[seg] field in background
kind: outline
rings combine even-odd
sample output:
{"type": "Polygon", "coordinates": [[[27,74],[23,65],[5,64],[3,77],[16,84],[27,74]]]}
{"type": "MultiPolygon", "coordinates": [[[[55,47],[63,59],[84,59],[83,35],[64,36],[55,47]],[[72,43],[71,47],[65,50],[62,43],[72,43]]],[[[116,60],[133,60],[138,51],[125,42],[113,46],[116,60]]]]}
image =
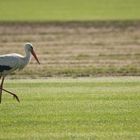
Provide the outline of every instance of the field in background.
{"type": "Polygon", "coordinates": [[[3,98],[1,106],[0,115],[0,139],[10,140],[37,139],[45,140],[53,139],[57,140],[64,139],[74,140],[73,139],[85,140],[90,139],[103,140],[121,140],[119,139],[128,140],[138,140],[140,137],[140,109],[139,111],[140,105],[140,93],[139,95],[140,87],[140,78],[135,78],[128,77],[124,78],[98,78],[92,79],[88,78],[80,79],[62,79],[36,80],[10,80],[5,83],[5,88],[11,91],[15,91],[21,100],[20,104],[10,96],[3,92],[3,98]]]}
{"type": "Polygon", "coordinates": [[[128,75],[139,76],[140,74],[140,26],[139,22],[133,22],[65,22],[35,23],[0,23],[0,54],[11,53],[17,52],[18,53],[24,54],[24,50],[23,46],[25,42],[31,42],[34,46],[40,60],[41,65],[37,65],[34,59],[29,66],[25,69],[17,74],[12,76],[14,78],[18,77],[19,78],[33,78],[55,76],[70,76],[74,77],[81,76],[98,76],[119,75],[124,76],[128,75]]]}
{"type": "Polygon", "coordinates": [[[86,20],[139,20],[140,18],[140,1],[138,0],[19,0],[0,0],[0,21],[49,21],[51,20],[56,21],[61,21],[86,20]]]}
{"type": "Polygon", "coordinates": [[[139,140],[140,136],[140,101],[140,78],[136,76],[140,76],[140,20],[140,1],[136,0],[38,0],[0,0],[0,55],[8,53],[19,53],[24,55],[24,50],[23,46],[25,42],[31,42],[34,46],[36,52],[42,65],[37,64],[34,59],[31,62],[24,70],[15,74],[7,76],[12,79],[18,78],[22,80],[9,80],[5,81],[5,87],[6,89],[17,93],[21,100],[20,104],[4,92],[0,109],[0,139],[5,140],[22,140],[26,139],[57,140],[67,139],[71,140],[75,139],[84,140],[90,139],[101,140],[139,140]],[[75,78],[78,77],[95,77],[98,76],[135,76],[137,77],[99,78],[75,78]],[[58,79],[41,79],[46,77],[59,77],[58,79]],[[73,79],[61,78],[60,77],[75,77],[73,79]],[[29,80],[29,79],[37,78],[43,80],[29,80]]]}

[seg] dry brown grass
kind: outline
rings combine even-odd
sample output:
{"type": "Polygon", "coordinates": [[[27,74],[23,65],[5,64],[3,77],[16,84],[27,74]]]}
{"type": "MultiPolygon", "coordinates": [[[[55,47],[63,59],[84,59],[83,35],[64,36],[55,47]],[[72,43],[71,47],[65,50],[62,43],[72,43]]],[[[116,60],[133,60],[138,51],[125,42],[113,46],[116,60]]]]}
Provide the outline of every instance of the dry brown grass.
{"type": "Polygon", "coordinates": [[[140,75],[140,26],[139,22],[79,22],[57,23],[51,22],[53,23],[0,23],[0,54],[10,53],[15,52],[19,53],[24,54],[23,47],[22,47],[25,42],[31,42],[34,46],[40,60],[41,64],[40,66],[36,65],[34,59],[29,66],[27,68],[18,74],[11,76],[15,78],[20,75],[21,78],[25,78],[29,76],[33,78],[39,77],[56,76],[93,76],[118,75],[140,75]]]}

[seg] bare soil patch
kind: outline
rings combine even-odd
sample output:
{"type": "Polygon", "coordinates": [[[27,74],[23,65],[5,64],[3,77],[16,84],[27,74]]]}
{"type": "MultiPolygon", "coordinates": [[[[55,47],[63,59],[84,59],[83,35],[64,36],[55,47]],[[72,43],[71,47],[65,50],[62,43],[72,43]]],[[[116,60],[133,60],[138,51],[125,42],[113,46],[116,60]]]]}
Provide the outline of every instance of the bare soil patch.
{"type": "Polygon", "coordinates": [[[10,76],[15,78],[20,75],[21,78],[31,77],[33,78],[53,76],[70,76],[74,77],[81,76],[96,76],[119,75],[136,75],[140,75],[140,22],[128,22],[130,21],[122,22],[103,22],[58,22],[36,23],[0,23],[0,54],[11,53],[16,52],[24,55],[23,46],[25,42],[31,42],[34,46],[34,47],[42,65],[38,66],[34,60],[30,62],[32,63],[27,68],[15,75],[10,76]]]}

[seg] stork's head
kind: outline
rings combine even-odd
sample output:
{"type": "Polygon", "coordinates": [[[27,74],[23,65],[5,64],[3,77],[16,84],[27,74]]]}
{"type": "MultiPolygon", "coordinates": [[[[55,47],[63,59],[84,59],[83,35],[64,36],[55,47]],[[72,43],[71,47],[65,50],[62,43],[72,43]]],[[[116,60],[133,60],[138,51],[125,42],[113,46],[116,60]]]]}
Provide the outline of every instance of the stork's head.
{"type": "Polygon", "coordinates": [[[31,53],[34,57],[38,63],[39,65],[40,63],[35,52],[33,48],[33,45],[30,43],[26,43],[25,46],[25,51],[31,52],[31,53]]]}

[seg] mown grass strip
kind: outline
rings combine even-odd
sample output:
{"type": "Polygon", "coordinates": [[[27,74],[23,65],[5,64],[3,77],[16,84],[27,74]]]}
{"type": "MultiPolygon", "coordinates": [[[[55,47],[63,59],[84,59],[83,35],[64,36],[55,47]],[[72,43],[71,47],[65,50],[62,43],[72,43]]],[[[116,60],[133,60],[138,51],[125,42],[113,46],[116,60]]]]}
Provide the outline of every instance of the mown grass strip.
{"type": "Polygon", "coordinates": [[[18,80],[14,81],[10,80],[5,83],[6,88],[17,92],[21,100],[20,104],[13,100],[9,95],[3,94],[3,101],[0,107],[0,139],[12,139],[16,140],[29,139],[39,139],[43,140],[48,139],[92,139],[96,139],[98,140],[103,139],[107,140],[110,139],[114,140],[119,139],[128,140],[135,139],[139,139],[140,135],[140,121],[139,117],[140,113],[139,109],[140,105],[140,93],[140,86],[139,88],[140,81],[139,77],[122,77],[118,78],[98,78],[90,79],[92,78],[80,79],[56,79],[40,80],[36,80],[32,82],[32,80],[18,80]]]}
{"type": "Polygon", "coordinates": [[[11,0],[13,1],[5,0],[1,0],[0,3],[0,21],[51,21],[58,21],[89,20],[139,20],[140,10],[139,11],[140,2],[137,0],[124,0],[126,1],[118,0],[107,0],[109,1],[103,0],[75,0],[45,0],[39,0],[41,1],[35,0],[20,0],[22,1],[16,0],[11,0]]]}

